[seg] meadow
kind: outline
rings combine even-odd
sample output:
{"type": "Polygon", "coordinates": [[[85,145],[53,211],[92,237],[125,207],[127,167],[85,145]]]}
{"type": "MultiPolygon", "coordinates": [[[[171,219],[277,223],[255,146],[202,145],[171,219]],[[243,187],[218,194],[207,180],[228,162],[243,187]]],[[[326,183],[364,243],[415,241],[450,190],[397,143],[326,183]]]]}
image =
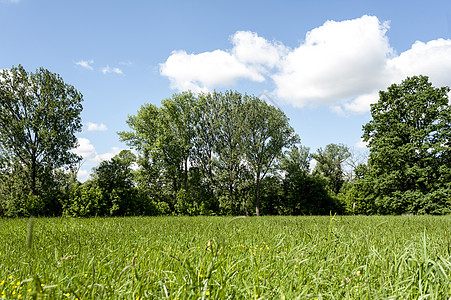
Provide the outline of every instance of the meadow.
{"type": "Polygon", "coordinates": [[[75,219],[70,218],[0,219],[0,298],[11,299],[273,299],[447,299],[451,297],[451,266],[450,233],[451,217],[445,216],[320,216],[296,217],[152,217],[75,219]]]}

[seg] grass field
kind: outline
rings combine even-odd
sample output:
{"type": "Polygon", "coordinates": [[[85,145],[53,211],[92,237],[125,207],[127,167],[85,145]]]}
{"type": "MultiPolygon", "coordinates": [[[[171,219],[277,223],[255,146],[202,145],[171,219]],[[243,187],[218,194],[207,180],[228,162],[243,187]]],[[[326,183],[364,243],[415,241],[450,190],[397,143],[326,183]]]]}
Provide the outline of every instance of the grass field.
{"type": "Polygon", "coordinates": [[[98,218],[86,219],[52,218],[35,219],[33,223],[26,219],[0,219],[0,298],[14,299],[262,299],[448,299],[451,295],[451,217],[413,216],[391,217],[331,216],[327,217],[265,217],[255,218],[208,217],[98,218]]]}

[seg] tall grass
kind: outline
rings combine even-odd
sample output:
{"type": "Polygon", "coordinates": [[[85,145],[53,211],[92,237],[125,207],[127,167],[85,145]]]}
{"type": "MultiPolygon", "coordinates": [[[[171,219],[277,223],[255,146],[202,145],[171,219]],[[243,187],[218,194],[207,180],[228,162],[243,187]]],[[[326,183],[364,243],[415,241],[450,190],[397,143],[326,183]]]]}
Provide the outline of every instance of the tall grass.
{"type": "Polygon", "coordinates": [[[76,219],[63,218],[35,219],[32,224],[26,219],[0,219],[0,298],[13,299],[261,299],[444,299],[451,297],[450,217],[414,216],[392,217],[369,217],[359,216],[347,217],[331,216],[327,217],[272,217],[250,218],[204,217],[108,218],[76,219]]]}

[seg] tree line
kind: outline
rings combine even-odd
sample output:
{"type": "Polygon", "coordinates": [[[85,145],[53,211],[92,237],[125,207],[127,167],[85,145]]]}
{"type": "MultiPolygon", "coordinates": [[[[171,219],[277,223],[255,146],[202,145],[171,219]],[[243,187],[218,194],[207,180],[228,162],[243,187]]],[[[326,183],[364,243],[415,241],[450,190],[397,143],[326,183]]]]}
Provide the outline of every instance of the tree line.
{"type": "Polygon", "coordinates": [[[0,216],[58,215],[73,216],[182,215],[314,215],[335,213],[342,214],[445,214],[451,212],[451,112],[448,97],[449,87],[434,88],[426,76],[411,77],[380,92],[380,100],[371,107],[372,120],[363,127],[363,139],[368,142],[369,156],[367,161],[359,161],[348,146],[341,144],[330,144],[312,154],[307,146],[303,146],[283,111],[254,96],[231,91],[196,94],[182,91],[162,101],[160,106],[145,104],[126,120],[129,130],[118,133],[120,139],[135,151],[125,150],[94,168],[90,179],[82,183],[76,180],[77,166],[81,159],[71,151],[76,145],[76,133],[81,130],[82,95],[72,86],[67,84],[57,75],[42,68],[31,74],[19,66],[0,73],[0,216]],[[313,158],[316,162],[314,169],[309,166],[313,158]]]}

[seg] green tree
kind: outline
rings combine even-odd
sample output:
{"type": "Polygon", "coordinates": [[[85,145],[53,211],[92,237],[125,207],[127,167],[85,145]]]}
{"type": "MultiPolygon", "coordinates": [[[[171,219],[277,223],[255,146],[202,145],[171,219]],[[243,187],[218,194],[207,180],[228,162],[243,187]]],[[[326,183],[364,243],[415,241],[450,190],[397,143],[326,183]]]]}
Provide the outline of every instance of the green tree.
{"type": "Polygon", "coordinates": [[[228,91],[224,93],[219,93],[215,92],[211,96],[214,100],[214,114],[213,131],[215,138],[214,152],[215,156],[214,163],[214,168],[216,180],[220,193],[220,203],[221,207],[225,212],[235,214],[246,212],[246,205],[243,201],[247,200],[242,193],[248,184],[247,171],[244,162],[244,153],[245,141],[244,137],[246,133],[245,123],[244,104],[247,98],[238,92],[228,91]]]}
{"type": "Polygon", "coordinates": [[[285,173],[285,177],[287,178],[301,174],[308,174],[310,170],[310,158],[311,160],[310,148],[305,146],[300,145],[300,146],[295,145],[290,149],[285,151],[284,155],[281,160],[280,167],[285,173]]]}
{"type": "Polygon", "coordinates": [[[404,213],[451,213],[451,110],[447,93],[451,90],[447,87],[434,88],[426,76],[414,76],[406,79],[400,84],[392,84],[387,90],[379,92],[379,101],[371,106],[372,119],[363,127],[364,131],[363,138],[369,145],[370,152],[369,159],[369,169],[366,178],[371,178],[376,205],[379,213],[399,214],[404,213]]]}
{"type": "Polygon", "coordinates": [[[132,173],[132,165],[136,159],[135,155],[128,150],[124,150],[110,160],[102,161],[99,166],[94,169],[93,178],[93,182],[99,187],[102,192],[105,202],[104,211],[100,214],[107,215],[135,215],[139,209],[136,205],[138,196],[135,190],[132,173]]]}
{"type": "Polygon", "coordinates": [[[255,206],[256,215],[260,217],[260,186],[261,182],[270,171],[275,164],[276,160],[282,155],[284,148],[288,148],[299,141],[299,137],[295,134],[294,129],[290,126],[288,117],[279,109],[255,97],[246,96],[244,111],[246,118],[243,125],[244,153],[246,161],[254,178],[255,206]]]}
{"type": "Polygon", "coordinates": [[[158,197],[174,204],[179,190],[183,188],[188,194],[189,186],[189,163],[193,148],[195,117],[195,98],[191,92],[184,92],[179,94],[174,94],[172,98],[163,100],[160,108],[150,104],[143,105],[136,116],[129,116],[127,123],[132,130],[128,132],[119,132],[120,139],[139,152],[138,164],[145,169],[139,175],[139,182],[147,185],[147,190],[159,193],[158,197]],[[154,185],[159,186],[156,190],[154,185]]]}
{"type": "Polygon", "coordinates": [[[348,147],[342,144],[328,144],[323,151],[322,147],[318,149],[316,154],[313,154],[312,157],[317,161],[317,165],[315,166],[314,173],[318,173],[322,175],[326,178],[329,189],[336,195],[338,194],[345,181],[344,164],[345,162],[351,155],[348,147]]]}
{"type": "Polygon", "coordinates": [[[145,185],[148,192],[158,194],[159,201],[164,201],[171,205],[171,209],[183,214],[201,212],[212,213],[211,209],[219,209],[221,213],[230,214],[247,213],[249,204],[249,191],[254,188],[256,207],[259,208],[259,190],[261,181],[272,170],[284,147],[288,147],[298,139],[283,112],[267,104],[259,99],[230,91],[223,93],[202,94],[195,98],[191,92],[176,94],[170,99],[163,100],[160,108],[150,104],[143,105],[136,116],[130,116],[127,122],[132,131],[119,133],[121,139],[139,152],[138,164],[143,168],[137,172],[139,185],[145,185]],[[198,197],[202,197],[201,204],[198,197]]]}
{"type": "Polygon", "coordinates": [[[27,181],[23,183],[24,193],[34,196],[41,196],[47,191],[45,186],[50,184],[44,180],[53,178],[53,171],[58,168],[70,167],[82,159],[70,151],[78,143],[75,134],[81,130],[82,126],[80,117],[83,97],[73,86],[65,83],[60,76],[42,68],[38,69],[35,73],[27,73],[23,67],[19,65],[8,70],[3,70],[0,74],[0,154],[11,165],[20,166],[20,172],[24,172],[27,181]]]}
{"type": "Polygon", "coordinates": [[[285,152],[281,160],[280,166],[283,176],[281,186],[283,191],[276,204],[278,214],[303,215],[321,215],[328,214],[332,212],[341,213],[343,210],[329,194],[327,190],[327,182],[324,177],[310,174],[310,161],[311,155],[308,147],[300,146],[295,146],[285,152]]]}

